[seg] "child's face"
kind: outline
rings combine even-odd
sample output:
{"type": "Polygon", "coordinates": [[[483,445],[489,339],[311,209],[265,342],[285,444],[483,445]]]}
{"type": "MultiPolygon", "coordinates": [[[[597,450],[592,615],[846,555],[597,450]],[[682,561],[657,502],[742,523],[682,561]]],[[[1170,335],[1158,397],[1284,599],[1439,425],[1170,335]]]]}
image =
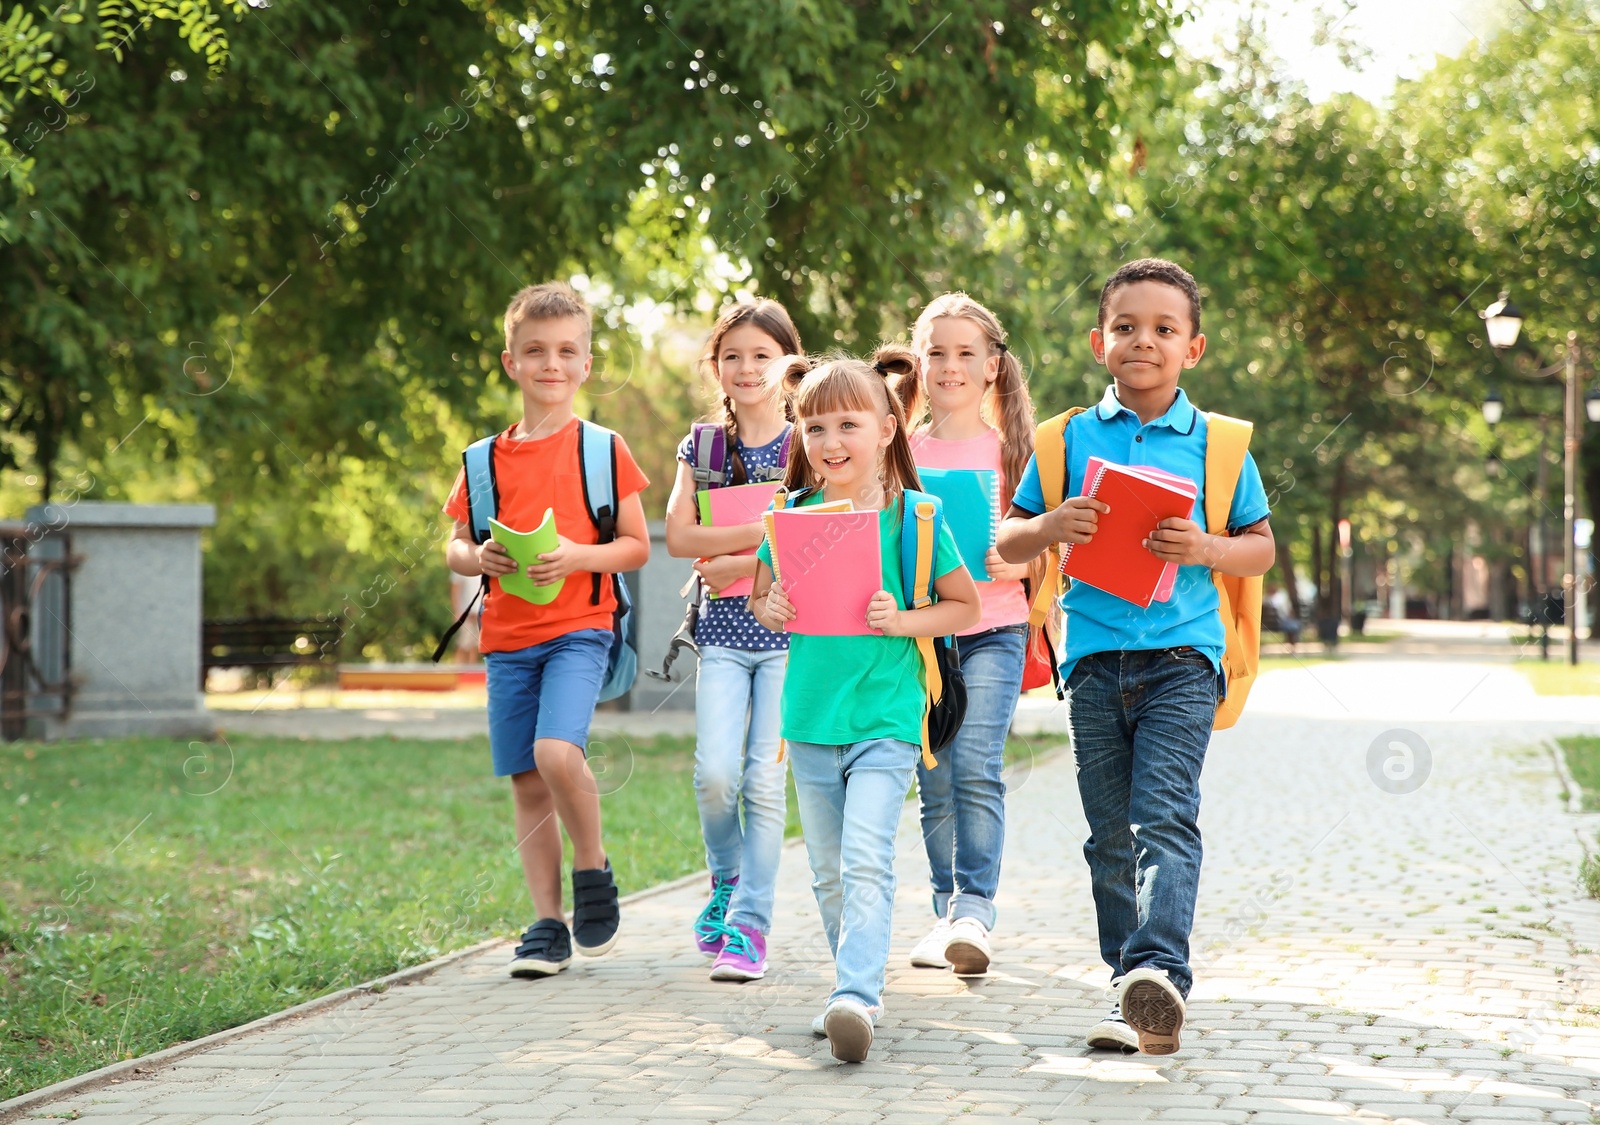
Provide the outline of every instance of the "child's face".
{"type": "Polygon", "coordinates": [[[925,391],[933,408],[942,413],[958,413],[977,409],[987,388],[997,378],[999,357],[990,355],[991,349],[986,335],[979,323],[968,317],[941,316],[934,319],[928,336],[918,357],[925,391]]]}
{"type": "Polygon", "coordinates": [[[1194,334],[1188,297],[1179,287],[1160,281],[1143,280],[1118,287],[1108,296],[1105,323],[1091,332],[1091,344],[1096,360],[1106,366],[1119,387],[1141,392],[1157,392],[1175,389],[1181,372],[1198,364],[1205,347],[1204,334],[1194,334]]]}
{"type": "Polygon", "coordinates": [[[578,389],[589,376],[592,360],[588,327],[581,317],[572,316],[543,319],[526,319],[514,330],[510,349],[502,354],[502,364],[507,373],[529,399],[544,406],[559,406],[571,403],[578,389]]]}
{"type": "Polygon", "coordinates": [[[748,323],[739,325],[724,334],[714,357],[722,393],[734,402],[736,408],[756,407],[768,400],[763,375],[768,365],[785,353],[775,339],[756,326],[748,323]]]}
{"type": "Polygon", "coordinates": [[[869,411],[835,411],[804,418],[802,426],[802,440],[808,463],[825,484],[837,490],[852,491],[876,479],[882,451],[887,448],[894,436],[896,423],[893,414],[880,415],[869,411]]]}

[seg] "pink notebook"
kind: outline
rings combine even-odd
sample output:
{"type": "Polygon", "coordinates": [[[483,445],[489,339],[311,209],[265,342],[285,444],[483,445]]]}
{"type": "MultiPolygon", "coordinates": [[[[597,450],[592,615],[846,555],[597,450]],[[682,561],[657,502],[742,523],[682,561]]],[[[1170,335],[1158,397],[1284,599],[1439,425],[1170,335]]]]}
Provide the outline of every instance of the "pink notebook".
{"type": "Polygon", "coordinates": [[[883,586],[878,512],[820,512],[810,507],[767,512],[764,517],[774,562],[774,576],[797,611],[786,627],[786,632],[813,635],[870,635],[865,617],[871,597],[883,586]]]}
{"type": "MultiPolygon", "coordinates": [[[[780,482],[764,482],[702,490],[696,493],[701,525],[723,527],[759,523],[763,512],[769,509],[780,482]]],[[[712,597],[716,598],[747,597],[753,588],[753,578],[748,577],[737,580],[712,597]]],[[[755,548],[735,553],[741,555],[754,555],[755,548]]]]}

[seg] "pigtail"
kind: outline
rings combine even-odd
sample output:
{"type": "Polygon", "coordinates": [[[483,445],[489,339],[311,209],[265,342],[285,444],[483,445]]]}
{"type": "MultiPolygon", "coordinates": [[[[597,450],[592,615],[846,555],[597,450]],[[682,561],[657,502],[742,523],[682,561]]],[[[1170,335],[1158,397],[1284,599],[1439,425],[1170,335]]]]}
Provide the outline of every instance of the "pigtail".
{"type": "Polygon", "coordinates": [[[820,363],[817,358],[796,354],[781,357],[769,364],[764,376],[768,394],[782,399],[786,417],[796,427],[783,480],[783,488],[788,492],[817,486],[803,452],[802,437],[799,431],[800,421],[795,408],[795,397],[803,380],[820,363]]]}
{"type": "Polygon", "coordinates": [[[916,425],[926,408],[915,353],[907,346],[887,342],[876,348],[869,362],[884,379],[891,396],[895,398],[901,409],[902,421],[908,425],[916,425]]]}
{"type": "Polygon", "coordinates": [[[997,378],[986,393],[981,407],[985,421],[997,430],[1001,442],[1001,457],[1006,489],[1015,492],[1034,450],[1035,412],[1021,363],[1003,340],[998,345],[1000,352],[997,378]]]}

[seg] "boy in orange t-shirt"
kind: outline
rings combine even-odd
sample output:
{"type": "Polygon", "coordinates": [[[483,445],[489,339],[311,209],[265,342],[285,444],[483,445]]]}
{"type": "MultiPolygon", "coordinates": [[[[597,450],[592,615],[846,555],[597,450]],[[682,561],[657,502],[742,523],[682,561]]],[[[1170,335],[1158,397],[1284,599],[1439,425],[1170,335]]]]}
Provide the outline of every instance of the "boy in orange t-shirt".
{"type": "MultiPolygon", "coordinates": [[[[598,790],[584,754],[597,696],[607,671],[616,603],[611,583],[596,577],[638,569],[649,559],[648,531],[639,492],[649,484],[619,436],[615,444],[618,506],[615,540],[602,545],[585,503],[579,454],[581,423],[572,410],[574,396],[591,372],[591,315],[586,303],[564,283],[527,287],[514,296],[505,314],[503,367],[522,392],[523,419],[498,437],[492,452],[499,522],[529,531],[553,508],[560,545],[525,570],[541,586],[565,580],[557,597],[539,606],[491,586],[482,611],[480,645],[486,663],[491,754],[496,775],[511,777],[518,850],[537,917],[523,935],[508,971],[516,977],[543,977],[568,967],[574,943],[581,954],[597,957],[613,948],[620,922],[616,885],[602,844],[598,790]],[[562,920],[562,826],[574,848],[572,929],[562,920]]],[[[456,521],[446,557],[456,574],[497,578],[519,568],[498,542],[474,543],[464,470],[457,478],[444,511],[456,521]]]]}

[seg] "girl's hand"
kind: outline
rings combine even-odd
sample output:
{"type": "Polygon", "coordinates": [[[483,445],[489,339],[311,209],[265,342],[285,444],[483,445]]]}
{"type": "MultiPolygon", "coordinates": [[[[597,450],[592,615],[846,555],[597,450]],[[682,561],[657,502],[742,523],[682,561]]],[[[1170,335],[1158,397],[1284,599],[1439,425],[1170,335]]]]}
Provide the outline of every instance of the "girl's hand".
{"type": "Polygon", "coordinates": [[[556,549],[536,556],[541,561],[527,566],[527,575],[536,585],[549,585],[560,581],[580,568],[576,556],[576,544],[565,537],[558,535],[558,545],[556,549]]]}
{"type": "Polygon", "coordinates": [[[1028,564],[1008,564],[1000,555],[996,548],[991,546],[986,554],[984,565],[991,581],[1019,581],[1027,576],[1029,568],[1028,564]]]}
{"type": "Polygon", "coordinates": [[[904,635],[901,626],[901,612],[893,595],[884,590],[880,590],[871,597],[867,613],[867,624],[885,636],[897,636],[904,635]]]}
{"type": "Polygon", "coordinates": [[[1052,539],[1057,542],[1075,544],[1088,542],[1097,529],[1098,514],[1109,513],[1110,509],[1103,501],[1088,496],[1075,496],[1066,500],[1056,509],[1045,517],[1052,539]]]}
{"type": "Polygon", "coordinates": [[[511,557],[500,543],[490,540],[476,546],[475,552],[482,576],[497,577],[513,573],[518,569],[518,565],[511,557]]]}
{"type": "Polygon", "coordinates": [[[753,577],[753,556],[721,555],[697,560],[693,567],[713,593],[719,593],[738,579],[753,577]]]}
{"type": "Polygon", "coordinates": [[[781,587],[777,582],[773,582],[768,589],[766,597],[762,604],[761,623],[773,632],[783,632],[787,622],[793,619],[796,611],[781,587]]]}
{"type": "Polygon", "coordinates": [[[1143,541],[1143,545],[1164,562],[1211,567],[1215,565],[1220,554],[1216,537],[1207,533],[1193,520],[1168,517],[1159,522],[1156,529],[1143,541]]]}

